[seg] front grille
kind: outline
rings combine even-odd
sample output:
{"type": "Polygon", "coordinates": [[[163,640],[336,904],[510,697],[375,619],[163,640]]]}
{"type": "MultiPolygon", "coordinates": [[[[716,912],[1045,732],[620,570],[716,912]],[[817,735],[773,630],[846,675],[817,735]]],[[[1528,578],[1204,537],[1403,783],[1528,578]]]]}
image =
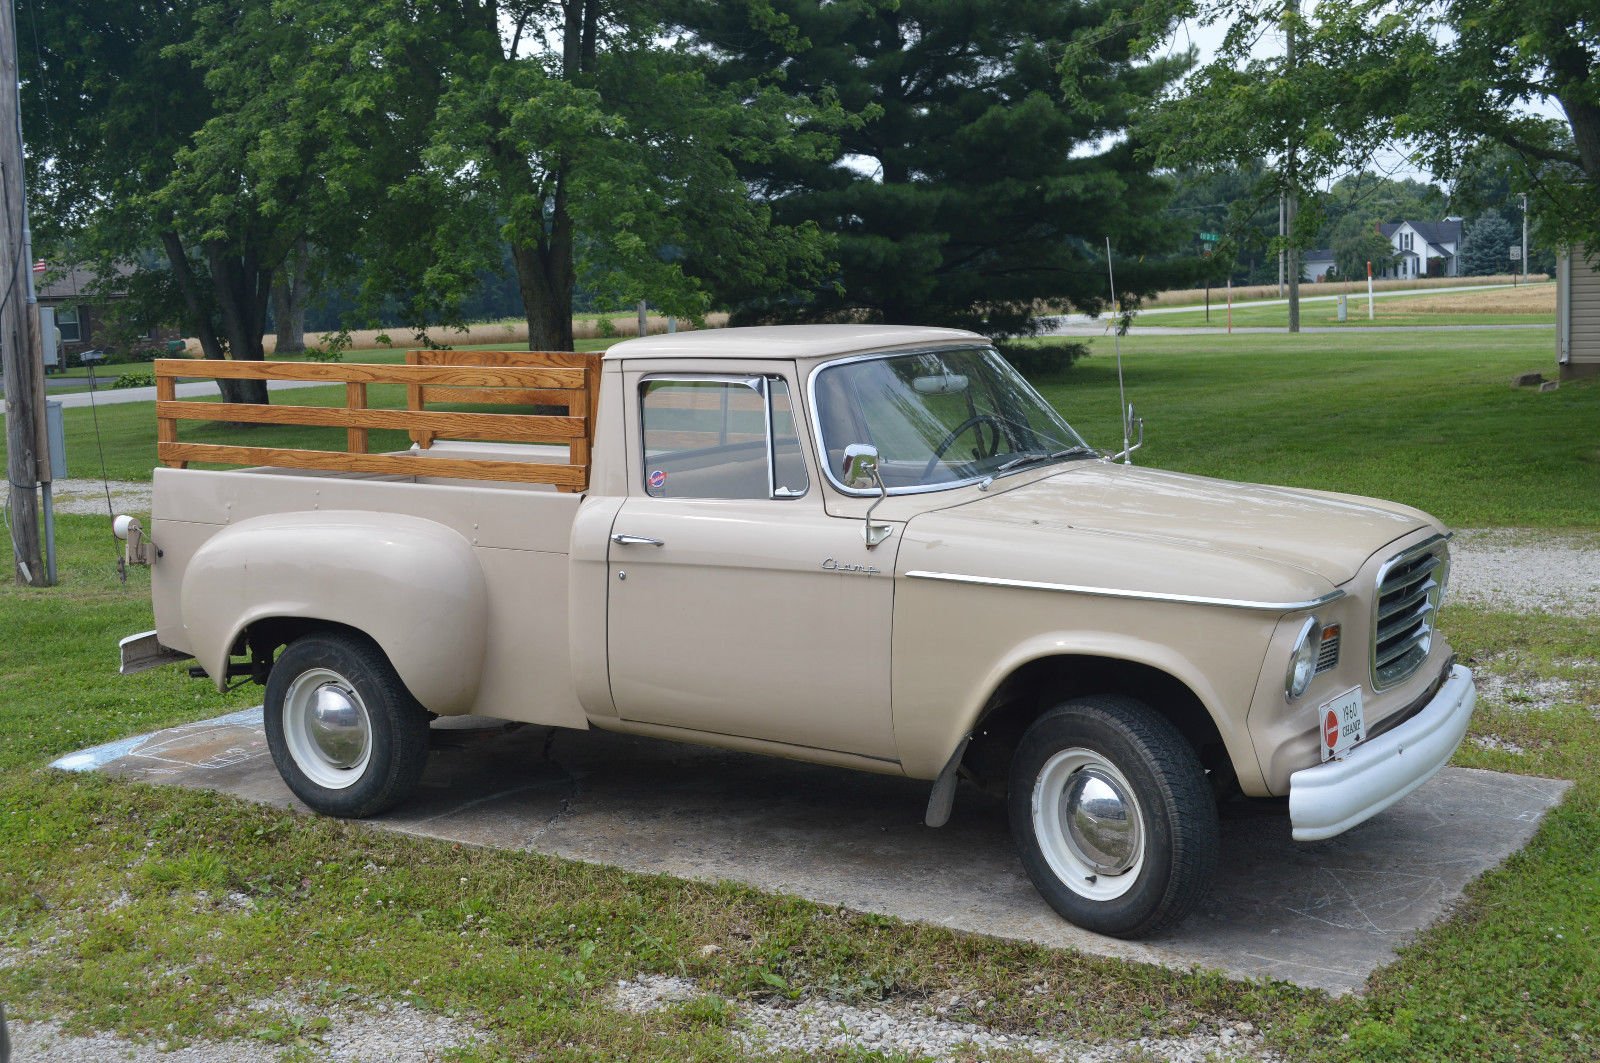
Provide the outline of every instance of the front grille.
{"type": "Polygon", "coordinates": [[[1401,682],[1413,674],[1426,658],[1430,650],[1436,609],[1439,601],[1441,568],[1447,563],[1444,542],[1437,541],[1424,544],[1390,559],[1379,572],[1373,628],[1371,661],[1373,690],[1382,690],[1401,682]]]}

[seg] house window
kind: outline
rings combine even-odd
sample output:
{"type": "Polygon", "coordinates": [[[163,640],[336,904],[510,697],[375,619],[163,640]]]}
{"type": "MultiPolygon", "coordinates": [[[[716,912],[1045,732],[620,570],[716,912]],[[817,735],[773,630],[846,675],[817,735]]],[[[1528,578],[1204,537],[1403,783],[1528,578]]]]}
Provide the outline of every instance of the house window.
{"type": "Polygon", "coordinates": [[[81,332],[80,313],[78,307],[59,306],[56,312],[56,325],[62,343],[71,343],[80,342],[82,338],[81,332]]]}

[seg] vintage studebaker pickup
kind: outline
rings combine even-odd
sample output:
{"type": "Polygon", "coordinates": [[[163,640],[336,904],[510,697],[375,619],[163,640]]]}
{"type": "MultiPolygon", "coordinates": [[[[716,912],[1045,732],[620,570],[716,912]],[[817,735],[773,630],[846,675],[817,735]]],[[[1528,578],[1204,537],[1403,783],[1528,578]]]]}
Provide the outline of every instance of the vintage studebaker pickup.
{"type": "Polygon", "coordinates": [[[1108,935],[1146,936],[1191,912],[1219,861],[1218,800],[1283,797],[1295,839],[1327,839],[1386,809],[1444,766],[1463,737],[1475,702],[1472,681],[1434,625],[1449,571],[1448,532],[1425,513],[1387,501],[1182,475],[1118,463],[1089,445],[980,335],[946,329],[845,325],[696,332],[621,342],[604,355],[414,351],[408,366],[159,363],[161,433],[151,535],[120,517],[130,559],[151,564],[156,631],[123,640],[126,670],[189,655],[219,687],[238,674],[265,684],[265,730],[286,785],[311,808],[335,816],[372,816],[406,799],[426,766],[431,718],[463,714],[676,739],[928,780],[927,825],[946,822],[959,777],[1006,796],[1019,857],[1043,897],[1068,920],[1108,935]],[[177,402],[170,382],[181,373],[344,382],[348,408],[177,402]],[[339,453],[184,442],[182,420],[291,422],[345,429],[339,453]],[[412,447],[369,454],[368,432],[409,430],[412,447]],[[381,409],[366,388],[405,387],[405,409],[381,409]],[[188,462],[251,464],[244,469],[187,469],[188,462]]]}

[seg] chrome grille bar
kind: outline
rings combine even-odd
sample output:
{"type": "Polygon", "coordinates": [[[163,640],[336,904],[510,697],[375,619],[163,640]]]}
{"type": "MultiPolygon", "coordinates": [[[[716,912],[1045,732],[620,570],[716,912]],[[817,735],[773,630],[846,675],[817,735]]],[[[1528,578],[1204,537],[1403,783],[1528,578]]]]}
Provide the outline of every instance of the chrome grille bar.
{"type": "Polygon", "coordinates": [[[1370,656],[1372,681],[1375,690],[1382,690],[1405,680],[1422,664],[1431,649],[1433,628],[1441,587],[1433,576],[1445,563],[1445,539],[1435,538],[1390,558],[1379,570],[1372,621],[1370,656]]]}

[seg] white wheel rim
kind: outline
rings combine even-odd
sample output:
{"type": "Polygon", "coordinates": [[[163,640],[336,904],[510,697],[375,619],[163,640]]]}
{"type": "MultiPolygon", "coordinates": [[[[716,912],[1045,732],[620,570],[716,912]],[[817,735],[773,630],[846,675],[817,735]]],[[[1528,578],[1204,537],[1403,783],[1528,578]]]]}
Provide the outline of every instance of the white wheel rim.
{"type": "Polygon", "coordinates": [[[1041,852],[1056,878],[1073,893],[1092,901],[1112,901],[1128,893],[1137,881],[1144,865],[1147,840],[1142,810],[1132,786],[1114,764],[1093,750],[1074,746],[1050,757],[1037,774],[1032,796],[1032,827],[1041,852]],[[1086,790],[1091,800],[1082,799],[1086,790]]]}
{"type": "Polygon", "coordinates": [[[301,673],[291,681],[283,699],[282,720],[285,744],[298,769],[312,782],[327,789],[345,789],[359,782],[371,759],[371,722],[368,710],[348,679],[327,668],[312,668],[301,673]]]}

